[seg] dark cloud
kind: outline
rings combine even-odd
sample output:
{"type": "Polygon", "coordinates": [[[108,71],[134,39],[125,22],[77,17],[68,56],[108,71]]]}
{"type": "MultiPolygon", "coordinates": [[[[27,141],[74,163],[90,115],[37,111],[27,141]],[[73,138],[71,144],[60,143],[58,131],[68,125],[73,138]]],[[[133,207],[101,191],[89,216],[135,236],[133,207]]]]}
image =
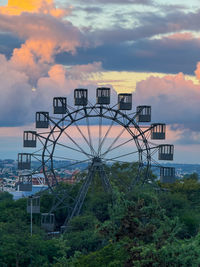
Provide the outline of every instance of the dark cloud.
{"type": "MultiPolygon", "coordinates": [[[[147,12],[143,13],[134,11],[132,15],[136,24],[129,28],[124,28],[118,24],[109,28],[94,30],[87,29],[86,36],[90,44],[88,48],[80,48],[75,56],[71,56],[66,53],[57,56],[57,62],[67,64],[86,64],[92,61],[101,61],[105,69],[110,70],[144,71],[155,72],[175,73],[182,72],[192,74],[195,68],[196,63],[199,59],[200,51],[199,39],[192,36],[185,36],[181,32],[195,31],[199,30],[200,13],[199,9],[193,12],[185,12],[176,6],[164,15],[157,12],[147,12]],[[160,39],[154,39],[160,34],[160,39]],[[176,33],[178,36],[169,36],[176,33]],[[167,35],[170,37],[162,37],[167,35]]],[[[168,5],[165,9],[167,10],[168,5]]]]}
{"type": "Polygon", "coordinates": [[[106,45],[85,49],[78,49],[77,54],[72,56],[68,53],[61,54],[56,57],[56,62],[64,64],[86,64],[92,61],[101,61],[104,69],[109,70],[143,71],[152,72],[174,73],[183,72],[189,74],[193,74],[196,66],[196,63],[200,57],[200,41],[194,38],[190,40],[180,40],[169,38],[163,38],[161,39],[149,40],[147,39],[138,41],[131,44],[122,44],[106,45]]]}
{"type": "Polygon", "coordinates": [[[4,32],[0,33],[0,54],[3,54],[7,56],[8,57],[10,57],[14,48],[19,48],[24,41],[25,40],[20,39],[16,36],[12,35],[9,33],[2,33],[4,32]]]}
{"type": "MultiPolygon", "coordinates": [[[[146,5],[152,5],[153,3],[153,1],[151,0],[91,0],[86,3],[89,4],[87,3],[94,4],[111,4],[124,5],[129,4],[146,5]]],[[[85,4],[85,1],[84,0],[80,0],[78,1],[85,4]]]]}
{"type": "Polygon", "coordinates": [[[176,32],[193,30],[195,31],[199,31],[200,10],[196,12],[185,13],[185,12],[175,10],[175,11],[164,16],[157,13],[148,12],[144,13],[138,12],[133,12],[132,16],[137,22],[130,28],[123,28],[118,25],[111,27],[113,28],[109,28],[98,30],[94,30],[88,34],[88,38],[92,40],[95,39],[97,43],[106,44],[110,44],[123,43],[129,41],[138,41],[139,39],[150,38],[154,37],[158,35],[168,34],[176,32]]]}
{"type": "Polygon", "coordinates": [[[91,7],[78,7],[77,6],[76,11],[80,11],[78,10],[83,11],[89,13],[98,13],[98,14],[103,12],[103,8],[97,7],[98,6],[95,6],[91,7]]]}
{"type": "Polygon", "coordinates": [[[182,145],[195,145],[200,144],[200,133],[199,131],[195,131],[197,132],[190,130],[192,129],[184,129],[182,133],[181,133],[179,138],[176,142],[175,144],[182,145]]]}

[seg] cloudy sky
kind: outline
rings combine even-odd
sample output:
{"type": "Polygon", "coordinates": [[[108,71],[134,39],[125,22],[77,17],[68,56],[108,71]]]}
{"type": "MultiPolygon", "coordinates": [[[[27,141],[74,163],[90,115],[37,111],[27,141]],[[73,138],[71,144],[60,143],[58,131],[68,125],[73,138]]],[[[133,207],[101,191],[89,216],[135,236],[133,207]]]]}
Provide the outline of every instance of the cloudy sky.
{"type": "Polygon", "coordinates": [[[133,105],[143,104],[152,105],[153,114],[153,122],[166,122],[168,126],[168,141],[174,143],[176,147],[175,161],[185,163],[200,163],[200,62],[200,28],[199,24],[200,18],[199,0],[184,1],[178,0],[78,0],[71,1],[67,0],[11,0],[7,1],[1,0],[0,9],[0,145],[0,158],[15,158],[22,145],[22,131],[33,124],[35,111],[51,109],[52,97],[72,94],[74,88],[85,87],[93,91],[99,86],[104,85],[109,86],[118,92],[133,92],[133,105]]]}

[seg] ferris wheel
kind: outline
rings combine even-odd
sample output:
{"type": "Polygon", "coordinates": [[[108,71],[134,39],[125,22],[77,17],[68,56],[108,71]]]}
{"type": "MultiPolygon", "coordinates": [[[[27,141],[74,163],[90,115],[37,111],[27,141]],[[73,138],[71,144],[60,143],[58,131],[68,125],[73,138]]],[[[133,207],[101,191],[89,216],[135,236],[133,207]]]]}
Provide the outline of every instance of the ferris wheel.
{"type": "Polygon", "coordinates": [[[110,88],[102,87],[96,89],[96,104],[91,104],[88,98],[88,89],[74,89],[74,104],[68,102],[66,97],[53,97],[53,115],[46,111],[36,111],[35,126],[38,130],[24,131],[23,140],[24,147],[35,150],[29,153],[25,152],[18,154],[18,169],[21,170],[20,181],[20,188],[28,191],[31,189],[33,176],[42,170],[45,181],[56,200],[50,211],[42,215],[42,224],[48,231],[52,231],[54,227],[54,211],[62,205],[67,198],[71,199],[70,204],[63,227],[66,227],[73,217],[79,215],[89,189],[92,185],[97,176],[101,182],[105,192],[112,193],[112,182],[124,183],[118,176],[115,181],[110,182],[110,174],[106,167],[114,164],[135,163],[135,172],[132,178],[128,182],[127,188],[131,189],[135,183],[150,183],[152,178],[151,171],[152,167],[157,167],[160,171],[160,181],[166,183],[171,183],[175,181],[175,169],[172,167],[163,167],[159,162],[164,161],[173,160],[174,150],[174,145],[163,143],[166,136],[166,125],[163,123],[151,123],[151,106],[137,106],[135,111],[132,110],[132,94],[126,93],[118,94],[117,104],[111,105],[111,93],[110,88]],[[62,184],[62,182],[74,184],[80,183],[79,191],[75,197],[70,196],[72,185],[69,190],[64,189],[60,196],[57,192],[57,185],[62,184]],[[77,175],[80,170],[85,170],[85,175],[81,178],[77,175]],[[154,142],[160,141],[160,145],[154,142]],[[34,170],[32,165],[34,162],[34,170]]]}

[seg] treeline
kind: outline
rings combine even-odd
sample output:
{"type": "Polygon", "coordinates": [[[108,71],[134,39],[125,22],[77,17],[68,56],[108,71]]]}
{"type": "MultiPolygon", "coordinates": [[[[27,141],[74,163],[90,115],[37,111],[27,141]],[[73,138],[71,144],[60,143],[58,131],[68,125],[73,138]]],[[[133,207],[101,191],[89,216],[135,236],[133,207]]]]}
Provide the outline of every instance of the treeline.
{"type": "MultiPolygon", "coordinates": [[[[0,193],[0,267],[21,266],[86,267],[155,266],[200,266],[200,235],[199,231],[200,221],[200,184],[196,173],[188,176],[174,184],[154,186],[150,185],[138,186],[131,190],[126,190],[126,183],[134,177],[134,166],[116,164],[111,167],[113,186],[113,194],[109,195],[104,193],[98,181],[94,184],[87,197],[81,215],[71,221],[70,228],[65,234],[51,238],[40,228],[40,215],[34,215],[33,236],[30,236],[30,215],[26,213],[26,199],[14,201],[9,193],[0,193]]],[[[46,212],[53,202],[51,194],[46,193],[41,196],[41,210],[46,212]]],[[[57,211],[56,216],[56,221],[61,224],[66,215],[66,211],[57,211]]],[[[71,185],[62,185],[68,187],[71,185]]],[[[77,188],[74,192],[75,196],[77,188]]]]}

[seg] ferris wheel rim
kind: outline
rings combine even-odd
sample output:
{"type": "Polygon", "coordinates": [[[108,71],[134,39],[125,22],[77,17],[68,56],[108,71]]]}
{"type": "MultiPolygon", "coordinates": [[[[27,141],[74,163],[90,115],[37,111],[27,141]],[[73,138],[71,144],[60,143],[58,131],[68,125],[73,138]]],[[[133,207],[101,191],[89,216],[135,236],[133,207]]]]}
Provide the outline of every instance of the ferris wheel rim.
{"type": "Polygon", "coordinates": [[[51,136],[53,135],[56,128],[59,128],[60,132],[57,138],[53,142],[53,148],[52,152],[49,156],[51,163],[51,167],[50,171],[51,171],[56,182],[57,185],[58,183],[55,172],[54,171],[54,167],[52,166],[53,162],[53,154],[57,143],[64,131],[75,123],[82,120],[87,117],[88,118],[99,118],[101,117],[115,122],[119,125],[123,127],[133,138],[131,139],[135,142],[138,152],[139,160],[137,161],[139,164],[138,171],[145,165],[146,169],[146,175],[147,177],[151,166],[151,161],[150,148],[148,144],[147,138],[146,138],[144,133],[138,124],[135,122],[134,117],[130,119],[129,115],[117,109],[115,109],[109,106],[109,107],[102,105],[94,105],[92,106],[84,106],[75,110],[71,112],[67,111],[66,115],[59,119],[57,123],[53,120],[52,120],[50,115],[50,120],[55,125],[51,129],[45,141],[42,156],[43,168],[43,172],[49,188],[53,190],[54,186],[50,185],[46,172],[45,166],[45,152],[46,148],[51,136]],[[146,157],[147,162],[144,164],[141,155],[141,151],[140,145],[135,135],[129,126],[132,123],[135,129],[139,132],[142,139],[145,146],[145,151],[147,152],[146,157]],[[97,110],[99,109],[101,112],[95,115],[91,115],[90,113],[85,114],[81,117],[77,119],[76,118],[70,121],[69,124],[62,128],[59,125],[66,121],[66,119],[71,117],[75,114],[77,114],[83,111],[93,111],[94,109],[97,110]],[[118,120],[116,114],[120,115],[128,121],[128,125],[118,120]],[[102,110],[106,110],[106,112],[110,111],[115,113],[115,116],[108,115],[102,114],[102,110]]]}

